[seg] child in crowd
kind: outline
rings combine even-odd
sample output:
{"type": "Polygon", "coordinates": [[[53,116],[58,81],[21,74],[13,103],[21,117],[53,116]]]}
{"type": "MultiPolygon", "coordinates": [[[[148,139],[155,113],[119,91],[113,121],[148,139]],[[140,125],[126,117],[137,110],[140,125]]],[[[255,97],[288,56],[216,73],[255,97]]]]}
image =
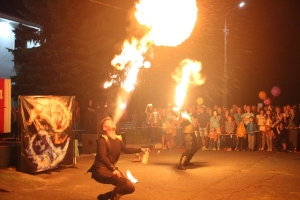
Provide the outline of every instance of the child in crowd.
{"type": "Polygon", "coordinates": [[[233,147],[233,136],[235,128],[235,124],[231,116],[229,116],[228,115],[227,120],[225,123],[225,134],[227,134],[223,137],[225,137],[225,147],[227,151],[231,151],[233,147]]]}
{"type": "Polygon", "coordinates": [[[244,122],[242,121],[238,124],[237,131],[237,150],[242,151],[242,150],[245,151],[245,144],[246,134],[246,130],[244,124],[244,122]]]}
{"type": "Polygon", "coordinates": [[[216,131],[213,127],[212,129],[211,127],[209,135],[210,143],[210,149],[215,150],[216,150],[217,142],[217,138],[218,136],[216,131]]]}
{"type": "Polygon", "coordinates": [[[174,147],[174,142],[173,137],[175,130],[174,124],[173,123],[173,119],[171,118],[170,117],[164,125],[165,125],[164,129],[165,127],[165,133],[166,131],[165,137],[166,149],[173,149],[174,147]]]}
{"type": "Polygon", "coordinates": [[[246,128],[248,136],[248,145],[249,151],[254,151],[255,137],[255,135],[257,131],[257,127],[255,123],[254,122],[254,118],[252,115],[249,119],[249,123],[247,124],[247,128],[246,128]]]}

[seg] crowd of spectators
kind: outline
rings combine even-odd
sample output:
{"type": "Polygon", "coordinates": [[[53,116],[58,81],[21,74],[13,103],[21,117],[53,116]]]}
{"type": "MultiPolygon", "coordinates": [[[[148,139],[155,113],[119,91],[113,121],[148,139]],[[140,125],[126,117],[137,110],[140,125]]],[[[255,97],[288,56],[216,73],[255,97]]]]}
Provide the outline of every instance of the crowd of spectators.
{"type": "Polygon", "coordinates": [[[229,108],[223,108],[216,105],[212,107],[203,105],[193,105],[181,111],[175,110],[170,106],[166,108],[157,108],[150,104],[145,109],[147,127],[157,128],[156,134],[160,134],[163,149],[171,149],[182,146],[181,141],[182,136],[180,124],[177,121],[178,115],[186,113],[190,118],[194,126],[198,147],[203,150],[250,151],[272,151],[276,150],[284,152],[296,152],[297,149],[299,129],[299,108],[295,105],[292,106],[288,104],[283,106],[262,105],[258,106],[252,105],[242,105],[244,106],[233,105],[229,108]]]}

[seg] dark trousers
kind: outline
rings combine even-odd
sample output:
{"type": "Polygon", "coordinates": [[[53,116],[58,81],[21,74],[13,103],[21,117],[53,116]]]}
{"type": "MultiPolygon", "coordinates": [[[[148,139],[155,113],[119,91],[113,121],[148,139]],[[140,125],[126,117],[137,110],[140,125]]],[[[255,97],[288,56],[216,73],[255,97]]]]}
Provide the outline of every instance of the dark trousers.
{"type": "Polygon", "coordinates": [[[93,175],[92,178],[98,182],[100,183],[107,184],[111,184],[115,186],[115,187],[112,192],[112,196],[114,197],[118,195],[124,195],[132,193],[135,191],[135,188],[131,181],[130,181],[124,177],[120,177],[120,178],[116,176],[108,177],[97,176],[93,175]]]}
{"type": "Polygon", "coordinates": [[[233,148],[233,136],[231,135],[225,135],[223,136],[224,140],[224,148],[233,148]]]}
{"type": "Polygon", "coordinates": [[[198,150],[197,139],[194,133],[188,134],[184,133],[184,144],[185,150],[182,154],[181,158],[180,159],[180,164],[181,163],[184,158],[184,164],[185,164],[189,163],[192,158],[198,150]]]}
{"type": "Polygon", "coordinates": [[[245,138],[243,137],[238,137],[237,146],[238,149],[246,149],[246,145],[245,138]]]}
{"type": "Polygon", "coordinates": [[[260,130],[258,133],[257,131],[256,140],[256,148],[258,149],[262,147],[262,133],[260,130]]]}

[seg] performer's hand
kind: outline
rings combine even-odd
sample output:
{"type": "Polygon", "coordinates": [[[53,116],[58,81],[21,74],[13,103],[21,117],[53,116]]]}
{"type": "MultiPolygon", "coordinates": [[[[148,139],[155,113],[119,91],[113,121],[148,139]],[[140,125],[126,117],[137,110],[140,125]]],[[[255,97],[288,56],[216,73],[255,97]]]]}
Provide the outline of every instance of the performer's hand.
{"type": "Polygon", "coordinates": [[[119,177],[120,179],[121,175],[120,171],[116,170],[114,170],[113,173],[113,175],[119,177]]]}
{"type": "Polygon", "coordinates": [[[141,151],[144,153],[146,153],[146,151],[149,151],[150,154],[150,149],[148,148],[141,148],[141,151]]]}

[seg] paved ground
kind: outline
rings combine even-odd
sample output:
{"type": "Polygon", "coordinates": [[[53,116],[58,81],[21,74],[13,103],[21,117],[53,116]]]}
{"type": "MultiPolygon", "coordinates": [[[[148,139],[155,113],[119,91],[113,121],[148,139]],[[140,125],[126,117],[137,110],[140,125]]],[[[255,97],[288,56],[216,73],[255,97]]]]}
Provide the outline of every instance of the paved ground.
{"type": "MultiPolygon", "coordinates": [[[[124,174],[128,168],[139,182],[135,185],[137,190],[132,194],[121,198],[125,200],[139,200],[143,199],[148,200],[169,200],[230,199],[273,199],[300,199],[300,153],[287,153],[260,151],[248,152],[204,151],[199,150],[192,160],[195,165],[184,171],[176,169],[176,168],[182,149],[172,150],[152,150],[150,155],[148,164],[136,163],[131,162],[135,155],[122,155],[120,160],[118,166],[124,174]]],[[[0,200],[21,199],[19,200],[41,199],[45,200],[52,199],[72,199],[89,200],[95,199],[99,193],[103,193],[112,189],[112,185],[103,185],[96,182],[90,178],[90,174],[84,174],[93,162],[93,155],[80,155],[77,159],[76,167],[62,168],[56,171],[42,173],[35,175],[31,175],[14,171],[8,168],[0,169],[0,200]]]]}

